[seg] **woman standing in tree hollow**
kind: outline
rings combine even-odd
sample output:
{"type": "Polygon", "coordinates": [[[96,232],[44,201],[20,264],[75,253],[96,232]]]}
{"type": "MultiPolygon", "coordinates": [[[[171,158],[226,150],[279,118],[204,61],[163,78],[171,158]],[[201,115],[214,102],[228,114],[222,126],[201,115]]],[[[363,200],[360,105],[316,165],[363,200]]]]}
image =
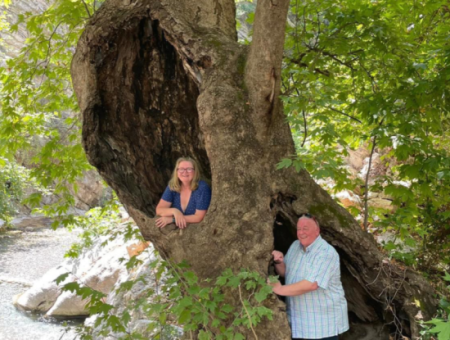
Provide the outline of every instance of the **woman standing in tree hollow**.
{"type": "Polygon", "coordinates": [[[189,157],[182,157],[177,160],[176,165],[171,178],[167,187],[163,194],[161,199],[156,208],[156,215],[162,216],[156,220],[156,227],[162,228],[171,223],[175,223],[179,228],[184,229],[190,223],[198,223],[202,221],[209,207],[211,196],[211,190],[207,183],[200,179],[200,170],[197,162],[193,159],[189,157]]]}

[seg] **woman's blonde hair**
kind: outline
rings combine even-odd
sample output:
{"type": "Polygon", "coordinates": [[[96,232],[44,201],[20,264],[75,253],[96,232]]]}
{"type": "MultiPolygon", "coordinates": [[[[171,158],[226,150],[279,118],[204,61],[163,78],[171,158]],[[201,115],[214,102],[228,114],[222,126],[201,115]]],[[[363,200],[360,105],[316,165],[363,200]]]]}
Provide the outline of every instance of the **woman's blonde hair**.
{"type": "Polygon", "coordinates": [[[192,191],[196,190],[198,188],[200,177],[201,179],[201,170],[197,161],[192,158],[188,157],[182,157],[177,160],[177,161],[170,180],[169,182],[169,186],[170,190],[178,192],[180,192],[181,188],[181,182],[178,177],[177,170],[180,163],[184,161],[189,162],[193,165],[194,171],[194,176],[191,182],[191,183],[190,187],[192,191]]]}

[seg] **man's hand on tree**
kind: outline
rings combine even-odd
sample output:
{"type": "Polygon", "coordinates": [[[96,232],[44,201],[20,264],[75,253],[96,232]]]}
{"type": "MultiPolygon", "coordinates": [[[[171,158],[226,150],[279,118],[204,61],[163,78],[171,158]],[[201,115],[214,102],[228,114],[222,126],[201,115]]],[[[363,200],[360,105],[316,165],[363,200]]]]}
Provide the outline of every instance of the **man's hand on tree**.
{"type": "Polygon", "coordinates": [[[284,256],[282,252],[274,250],[272,253],[272,254],[274,261],[275,264],[279,264],[284,262],[284,256]]]}
{"type": "Polygon", "coordinates": [[[273,290],[273,291],[275,294],[279,294],[279,290],[282,286],[283,285],[279,282],[281,281],[277,281],[275,282],[268,282],[268,284],[272,286],[273,290]]]}

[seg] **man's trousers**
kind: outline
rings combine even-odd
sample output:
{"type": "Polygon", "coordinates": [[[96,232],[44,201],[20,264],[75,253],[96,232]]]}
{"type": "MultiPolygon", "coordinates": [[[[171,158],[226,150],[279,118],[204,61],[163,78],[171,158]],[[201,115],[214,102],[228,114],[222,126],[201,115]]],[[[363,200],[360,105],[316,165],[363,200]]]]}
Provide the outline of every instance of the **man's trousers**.
{"type": "Polygon", "coordinates": [[[296,338],[292,338],[292,340],[338,340],[338,336],[333,336],[331,337],[324,338],[318,339],[306,339],[296,338]]]}

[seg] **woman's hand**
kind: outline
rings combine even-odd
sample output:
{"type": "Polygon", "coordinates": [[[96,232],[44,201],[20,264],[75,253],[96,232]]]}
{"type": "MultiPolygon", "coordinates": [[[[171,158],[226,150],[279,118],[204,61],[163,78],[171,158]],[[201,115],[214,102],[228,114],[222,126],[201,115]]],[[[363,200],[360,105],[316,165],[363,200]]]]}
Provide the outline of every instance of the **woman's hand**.
{"type": "Polygon", "coordinates": [[[165,227],[167,225],[172,223],[173,218],[169,216],[170,217],[161,217],[156,220],[156,227],[161,228],[165,227]]]}
{"type": "Polygon", "coordinates": [[[177,209],[174,209],[174,215],[173,215],[175,219],[175,224],[181,229],[183,229],[187,227],[187,223],[185,217],[182,212],[177,209]]]}

